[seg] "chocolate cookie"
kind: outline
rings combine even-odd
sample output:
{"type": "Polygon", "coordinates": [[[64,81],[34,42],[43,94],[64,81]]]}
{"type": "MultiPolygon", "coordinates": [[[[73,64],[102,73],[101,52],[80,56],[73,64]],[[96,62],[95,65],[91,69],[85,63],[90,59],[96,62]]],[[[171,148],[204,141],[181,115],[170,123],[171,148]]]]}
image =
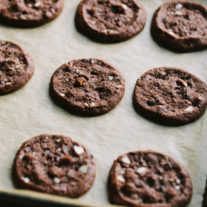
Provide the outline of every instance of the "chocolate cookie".
{"type": "Polygon", "coordinates": [[[0,3],[0,22],[8,25],[24,27],[33,27],[41,25],[46,23],[52,20],[58,16],[62,10],[63,9],[64,1],[62,0],[1,0],[0,3]]]}
{"type": "Polygon", "coordinates": [[[97,115],[105,113],[109,111],[117,105],[123,96],[125,88],[125,82],[119,71],[114,68],[105,62],[101,60],[95,59],[80,59],[70,61],[62,66],[56,70],[51,79],[51,93],[53,98],[60,104],[72,112],[76,112],[80,114],[91,115],[97,115]]]}
{"type": "Polygon", "coordinates": [[[14,91],[20,88],[26,84],[32,76],[34,71],[34,67],[32,59],[29,56],[20,46],[12,42],[0,40],[0,94],[6,94],[14,91]]]}
{"type": "Polygon", "coordinates": [[[134,152],[130,152],[126,154],[121,156],[114,162],[109,175],[109,180],[108,184],[109,196],[111,203],[135,207],[153,207],[157,206],[162,207],[183,207],[187,205],[191,198],[192,194],[192,183],[189,175],[187,171],[178,163],[170,157],[157,152],[149,151],[138,151],[134,152]]]}
{"type": "Polygon", "coordinates": [[[203,200],[202,207],[207,207],[207,182],[206,180],[206,185],[204,194],[203,195],[203,200]]]}
{"type": "Polygon", "coordinates": [[[155,40],[163,46],[175,51],[182,52],[192,51],[207,48],[207,7],[195,2],[183,1],[171,1],[164,4],[158,8],[154,15],[152,22],[151,33],[155,40]]]}
{"type": "Polygon", "coordinates": [[[197,77],[181,69],[175,68],[165,67],[150,70],[145,73],[137,80],[134,91],[134,103],[135,107],[139,113],[148,118],[164,124],[171,124],[176,125],[183,124],[194,121],[200,117],[204,112],[206,108],[207,102],[207,85],[197,77]]]}
{"type": "Polygon", "coordinates": [[[140,32],[143,28],[146,22],[146,14],[145,10],[141,4],[136,0],[83,0],[78,6],[75,19],[76,25],[79,31],[90,38],[102,42],[118,42],[126,40],[134,36],[140,32]]]}
{"type": "Polygon", "coordinates": [[[95,177],[95,165],[93,157],[86,148],[82,145],[72,140],[68,137],[63,136],[59,135],[41,135],[30,139],[24,143],[19,150],[16,156],[14,164],[14,174],[15,182],[18,187],[28,189],[35,190],[48,193],[53,194],[75,198],[80,196],[87,192],[91,187],[94,181],[95,177]]]}

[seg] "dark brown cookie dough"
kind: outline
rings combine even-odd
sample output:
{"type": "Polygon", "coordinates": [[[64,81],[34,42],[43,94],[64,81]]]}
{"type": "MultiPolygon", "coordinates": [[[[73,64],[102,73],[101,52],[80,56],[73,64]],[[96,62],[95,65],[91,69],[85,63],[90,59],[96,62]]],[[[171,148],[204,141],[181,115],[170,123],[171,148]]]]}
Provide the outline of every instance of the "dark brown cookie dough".
{"type": "Polygon", "coordinates": [[[84,59],[74,60],[70,61],[62,66],[56,70],[51,79],[51,93],[53,98],[60,104],[71,111],[81,114],[90,115],[97,115],[105,113],[109,111],[117,105],[123,96],[125,88],[125,82],[119,71],[112,67],[112,66],[101,60],[90,58],[92,59],[84,59]]]}
{"type": "Polygon", "coordinates": [[[82,145],[72,140],[68,137],[63,136],[59,135],[41,135],[30,139],[24,143],[19,150],[16,156],[14,164],[14,178],[16,182],[18,187],[28,189],[35,190],[48,193],[53,194],[75,198],[80,196],[87,192],[91,187],[94,181],[95,177],[95,163],[93,157],[86,148],[82,145]]]}
{"type": "Polygon", "coordinates": [[[58,16],[62,10],[64,5],[64,0],[1,0],[0,3],[0,22],[9,25],[13,26],[28,27],[33,27],[41,25],[46,23],[52,20],[58,16]]]}
{"type": "Polygon", "coordinates": [[[90,38],[102,42],[118,42],[126,40],[134,36],[140,32],[143,28],[146,22],[146,14],[145,10],[138,0],[83,0],[78,6],[75,19],[76,25],[79,31],[90,38]]]}
{"type": "Polygon", "coordinates": [[[207,102],[207,85],[197,77],[181,69],[175,68],[165,67],[150,70],[145,73],[137,80],[134,91],[134,105],[138,112],[142,115],[152,120],[154,120],[160,123],[167,124],[177,125],[186,123],[191,122],[199,118],[204,112],[206,108],[207,102]]]}
{"type": "Polygon", "coordinates": [[[14,91],[20,88],[26,84],[32,76],[34,71],[34,67],[33,62],[29,55],[26,53],[24,51],[20,46],[14,43],[13,42],[0,40],[0,94],[6,94],[14,91]]]}
{"type": "Polygon", "coordinates": [[[195,2],[183,1],[171,1],[166,3],[159,7],[155,13],[152,21],[151,32],[155,40],[163,46],[175,51],[181,52],[185,52],[203,49],[207,47],[207,7],[195,2]]]}
{"type": "Polygon", "coordinates": [[[149,151],[138,151],[134,152],[130,152],[126,154],[121,156],[114,162],[109,175],[109,180],[108,184],[109,196],[111,203],[135,207],[153,207],[157,206],[162,207],[183,207],[187,205],[191,198],[192,194],[192,183],[189,175],[187,171],[178,163],[170,157],[157,152],[149,151]]]}

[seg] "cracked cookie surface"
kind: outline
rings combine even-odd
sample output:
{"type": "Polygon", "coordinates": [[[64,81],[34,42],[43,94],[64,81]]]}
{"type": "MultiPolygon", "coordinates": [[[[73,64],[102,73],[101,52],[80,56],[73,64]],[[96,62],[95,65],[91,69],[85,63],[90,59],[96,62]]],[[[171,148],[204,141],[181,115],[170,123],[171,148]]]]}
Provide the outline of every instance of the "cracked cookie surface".
{"type": "Polygon", "coordinates": [[[52,96],[62,105],[63,105],[72,112],[76,112],[80,114],[91,115],[97,115],[105,113],[109,111],[116,106],[124,95],[125,86],[125,82],[120,72],[105,62],[101,60],[90,58],[92,59],[84,59],[74,60],[70,61],[62,66],[56,70],[51,79],[51,88],[52,96]]]}
{"type": "Polygon", "coordinates": [[[15,181],[20,188],[35,190],[48,193],[53,194],[75,198],[80,196],[87,192],[91,187],[94,181],[96,172],[95,171],[95,163],[93,157],[86,148],[82,145],[74,141],[68,137],[60,135],[41,135],[30,139],[24,143],[19,150],[16,156],[14,164],[14,175],[15,181]]]}
{"type": "Polygon", "coordinates": [[[151,31],[153,36],[155,40],[163,46],[176,51],[180,52],[184,52],[203,49],[207,47],[207,7],[195,2],[183,1],[173,1],[164,4],[158,8],[153,17],[151,31]]]}
{"type": "Polygon", "coordinates": [[[58,16],[62,10],[64,5],[64,1],[62,0],[1,0],[0,3],[0,22],[13,26],[28,27],[33,27],[41,25],[46,23],[52,20],[58,16]]]}
{"type": "Polygon", "coordinates": [[[0,95],[10,93],[17,90],[26,84],[32,76],[34,72],[34,67],[33,62],[29,55],[26,53],[24,51],[20,46],[13,42],[0,40],[0,95]]]}
{"type": "Polygon", "coordinates": [[[135,107],[139,113],[146,117],[161,123],[170,124],[183,124],[194,121],[200,117],[204,112],[206,108],[207,102],[207,85],[197,77],[181,69],[175,68],[165,67],[150,70],[145,73],[137,80],[134,91],[134,103],[135,107]]]}
{"type": "Polygon", "coordinates": [[[79,5],[77,9],[76,16],[75,21],[76,19],[76,25],[80,32],[93,39],[102,42],[118,42],[126,40],[134,36],[140,32],[143,28],[145,24],[146,20],[146,13],[142,5],[136,0],[83,0],[79,5]]]}
{"type": "Polygon", "coordinates": [[[172,158],[166,155],[159,153],[151,151],[138,151],[134,152],[130,152],[126,154],[119,157],[114,162],[109,175],[108,188],[110,201],[115,204],[124,205],[134,207],[151,207],[155,206],[166,207],[183,207],[187,205],[191,198],[192,194],[192,183],[189,175],[187,171],[178,163],[172,158]]]}

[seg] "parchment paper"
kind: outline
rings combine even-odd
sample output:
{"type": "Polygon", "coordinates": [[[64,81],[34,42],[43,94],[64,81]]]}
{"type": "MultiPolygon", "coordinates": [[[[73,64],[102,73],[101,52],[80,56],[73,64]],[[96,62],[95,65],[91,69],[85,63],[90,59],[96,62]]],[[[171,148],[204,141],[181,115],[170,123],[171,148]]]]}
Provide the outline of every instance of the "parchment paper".
{"type": "MultiPolygon", "coordinates": [[[[193,181],[194,193],[189,207],[200,207],[204,188],[207,171],[207,113],[194,123],[179,127],[168,127],[156,124],[145,119],[136,113],[132,105],[132,96],[135,82],[139,76],[149,69],[161,66],[174,66],[183,68],[196,75],[207,82],[207,50],[183,54],[176,54],[160,47],[152,40],[150,33],[150,25],[153,12],[165,0],[140,0],[147,11],[148,17],[146,26],[140,34],[128,41],[116,44],[101,44],[92,41],[77,32],[74,25],[74,16],[79,0],[65,0],[65,7],[61,15],[54,21],[42,27],[31,29],[22,29],[0,26],[0,39],[10,40],[18,43],[33,57],[36,69],[34,76],[25,87],[11,94],[0,97],[0,189],[5,190],[14,189],[11,178],[11,168],[15,154],[22,143],[31,137],[44,133],[66,135],[86,145],[95,157],[97,168],[97,177],[94,185],[90,191],[78,200],[98,204],[108,204],[106,184],[109,170],[113,161],[118,156],[129,151],[152,149],[170,155],[185,166],[190,173],[193,181]],[[49,84],[51,75],[62,64],[72,59],[89,57],[100,58],[110,63],[121,71],[126,81],[126,91],[123,100],[114,110],[104,115],[97,117],[85,118],[72,115],[53,103],[49,95],[49,84]]],[[[207,0],[198,0],[203,4],[207,6],[207,0]]]]}

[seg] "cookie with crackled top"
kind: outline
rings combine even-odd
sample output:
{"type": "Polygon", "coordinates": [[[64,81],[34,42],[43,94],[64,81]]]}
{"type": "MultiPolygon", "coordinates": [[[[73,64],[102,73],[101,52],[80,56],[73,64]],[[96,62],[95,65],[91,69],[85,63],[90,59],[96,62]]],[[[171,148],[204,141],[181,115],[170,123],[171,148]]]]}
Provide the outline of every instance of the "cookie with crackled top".
{"type": "Polygon", "coordinates": [[[71,112],[74,112],[83,115],[87,115],[91,116],[98,115],[108,112],[114,108],[118,104],[122,98],[124,94],[125,88],[125,81],[120,72],[116,69],[107,63],[102,60],[91,58],[85,59],[72,60],[67,63],[63,65],[55,71],[51,79],[50,90],[52,98],[60,105],[71,112]]]}
{"type": "Polygon", "coordinates": [[[172,158],[166,155],[157,152],[149,151],[135,151],[119,156],[117,160],[115,160],[113,164],[109,174],[108,187],[109,196],[111,203],[125,206],[136,207],[152,207],[156,206],[163,207],[185,207],[189,202],[191,198],[192,194],[192,183],[189,174],[184,167],[177,162],[172,158]]]}
{"type": "Polygon", "coordinates": [[[54,19],[59,15],[63,8],[64,4],[64,0],[11,0],[1,0],[0,3],[0,21],[1,23],[13,26],[22,27],[33,27],[42,25],[54,19]]]}
{"type": "Polygon", "coordinates": [[[157,9],[155,13],[152,21],[151,32],[154,39],[161,45],[175,51],[181,52],[185,52],[203,49],[207,48],[207,7],[198,3],[194,2],[184,1],[171,1],[162,5],[157,9]]]}
{"type": "Polygon", "coordinates": [[[78,30],[82,33],[88,37],[97,41],[108,43],[106,42],[118,42],[123,41],[129,39],[137,34],[144,28],[146,21],[146,14],[145,10],[138,0],[115,0],[117,1],[111,0],[83,0],[79,5],[76,12],[75,22],[78,30]]]}
{"type": "Polygon", "coordinates": [[[94,181],[96,172],[95,171],[95,163],[93,157],[87,149],[81,144],[74,141],[70,138],[65,136],[59,135],[40,135],[30,139],[24,143],[22,145],[16,155],[13,167],[13,173],[15,182],[19,188],[28,189],[74,198],[76,198],[82,195],[88,191],[91,187],[94,181]]]}
{"type": "Polygon", "coordinates": [[[150,70],[145,73],[137,80],[134,91],[134,104],[135,108],[139,113],[145,117],[155,121],[159,123],[165,124],[176,125],[185,124],[193,121],[199,118],[204,112],[206,108],[207,102],[207,85],[201,80],[197,77],[182,69],[167,67],[163,67],[150,70]]]}
{"type": "Polygon", "coordinates": [[[18,45],[17,44],[10,41],[8,41],[0,40],[0,95],[7,94],[15,91],[22,87],[29,81],[32,76],[34,72],[34,66],[33,61],[29,55],[18,45]]]}

